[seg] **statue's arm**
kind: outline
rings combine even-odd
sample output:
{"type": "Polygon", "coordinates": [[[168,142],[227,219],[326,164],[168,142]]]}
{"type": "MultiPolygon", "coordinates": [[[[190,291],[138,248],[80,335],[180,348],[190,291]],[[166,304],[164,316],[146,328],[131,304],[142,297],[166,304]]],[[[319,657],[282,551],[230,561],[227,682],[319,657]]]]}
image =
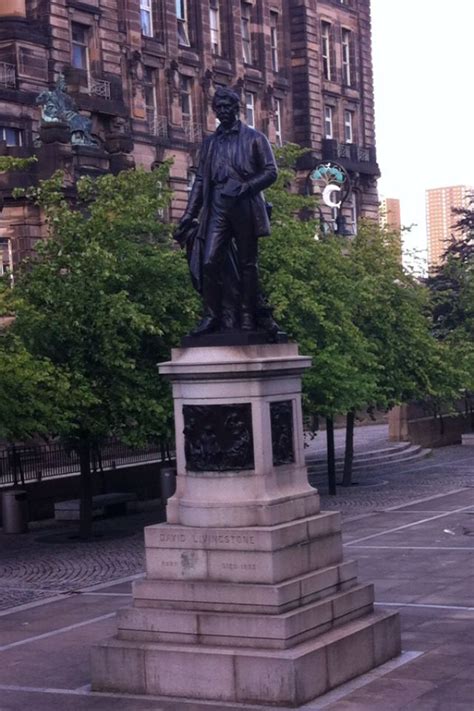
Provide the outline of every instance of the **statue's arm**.
{"type": "Polygon", "coordinates": [[[250,194],[255,195],[272,185],[276,181],[278,172],[274,155],[270,144],[267,138],[263,134],[259,134],[255,140],[254,150],[256,151],[257,159],[259,166],[259,171],[253,176],[246,181],[246,189],[250,194]]]}
{"type": "Polygon", "coordinates": [[[197,218],[201,210],[203,203],[203,175],[205,170],[206,158],[208,154],[208,144],[203,144],[197,170],[195,179],[189,196],[187,205],[181,221],[187,221],[197,218]]]}
{"type": "Polygon", "coordinates": [[[186,209],[181,220],[191,220],[197,218],[202,207],[203,201],[203,186],[202,175],[198,171],[192,188],[189,197],[186,209]]]}

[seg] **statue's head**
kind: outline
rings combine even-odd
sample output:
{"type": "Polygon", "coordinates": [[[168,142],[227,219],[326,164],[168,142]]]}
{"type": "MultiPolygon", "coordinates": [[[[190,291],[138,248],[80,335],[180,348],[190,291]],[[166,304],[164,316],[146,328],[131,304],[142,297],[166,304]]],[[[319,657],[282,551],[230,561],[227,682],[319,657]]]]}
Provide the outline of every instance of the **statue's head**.
{"type": "Polygon", "coordinates": [[[240,96],[234,91],[225,87],[218,87],[214,95],[212,103],[212,108],[221,124],[228,126],[232,125],[239,113],[240,109],[240,96]]]}

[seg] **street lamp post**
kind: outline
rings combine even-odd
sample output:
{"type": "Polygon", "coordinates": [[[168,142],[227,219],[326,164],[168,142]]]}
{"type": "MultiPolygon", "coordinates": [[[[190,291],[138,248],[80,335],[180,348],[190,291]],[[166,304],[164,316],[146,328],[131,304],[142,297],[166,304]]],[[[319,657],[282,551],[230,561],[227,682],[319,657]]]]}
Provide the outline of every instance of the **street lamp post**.
{"type": "MultiPolygon", "coordinates": [[[[321,161],[315,166],[308,175],[307,180],[307,194],[319,194],[324,204],[336,213],[334,224],[334,232],[339,235],[344,236],[351,234],[347,229],[345,217],[342,212],[342,207],[350,194],[352,186],[350,176],[343,166],[333,161],[321,161]]],[[[320,220],[323,231],[327,231],[327,224],[324,220],[321,209],[319,207],[320,220]]]]}

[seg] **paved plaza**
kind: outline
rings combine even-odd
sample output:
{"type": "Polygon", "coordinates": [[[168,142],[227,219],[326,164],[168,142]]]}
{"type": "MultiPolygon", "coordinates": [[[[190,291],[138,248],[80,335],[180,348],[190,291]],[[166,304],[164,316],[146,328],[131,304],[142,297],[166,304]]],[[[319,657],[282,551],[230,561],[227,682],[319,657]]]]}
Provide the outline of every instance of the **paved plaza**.
{"type": "MultiPolygon", "coordinates": [[[[360,582],[373,582],[378,606],[401,612],[403,656],[301,708],[311,711],[323,708],[338,711],[389,711],[402,708],[417,711],[472,711],[474,691],[474,545],[474,449],[458,446],[435,450],[429,457],[395,467],[380,467],[379,481],[374,481],[374,473],[357,472],[358,485],[348,489],[339,488],[337,497],[326,497],[324,479],[316,481],[322,493],[322,509],[342,509],[344,518],[345,559],[358,559],[360,582]]],[[[0,535],[0,711],[49,711],[54,708],[63,711],[204,711],[256,709],[252,706],[195,702],[91,693],[88,654],[91,646],[114,632],[114,611],[131,603],[131,582],[143,574],[143,526],[163,520],[161,506],[151,504],[146,510],[94,523],[97,535],[92,542],[80,543],[73,538],[77,524],[46,522],[31,524],[29,533],[22,535],[0,535]]],[[[355,449],[370,451],[386,442],[385,426],[358,428],[355,449]]],[[[323,446],[319,436],[307,450],[310,455],[323,446]]],[[[344,434],[337,432],[338,442],[344,434]]]]}

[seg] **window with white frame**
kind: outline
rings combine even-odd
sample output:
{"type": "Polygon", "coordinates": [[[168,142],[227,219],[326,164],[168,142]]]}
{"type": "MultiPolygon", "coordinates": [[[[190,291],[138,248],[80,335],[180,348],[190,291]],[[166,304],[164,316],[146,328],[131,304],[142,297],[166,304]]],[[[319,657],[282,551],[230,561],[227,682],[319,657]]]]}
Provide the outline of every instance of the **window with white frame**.
{"type": "Polygon", "coordinates": [[[181,76],[180,83],[180,101],[182,114],[184,119],[188,121],[192,119],[193,112],[192,101],[192,78],[185,76],[181,76]]]}
{"type": "Polygon", "coordinates": [[[0,238],[0,276],[9,273],[10,275],[10,284],[13,285],[13,281],[12,264],[13,260],[11,240],[8,238],[0,238]]]}
{"type": "Polygon", "coordinates": [[[250,92],[246,92],[245,95],[246,119],[247,126],[254,128],[255,126],[255,97],[254,93],[250,92]]]}
{"type": "Polygon", "coordinates": [[[252,63],[251,31],[251,21],[252,5],[247,2],[241,2],[241,30],[242,42],[243,60],[247,65],[252,63]]]}
{"type": "Polygon", "coordinates": [[[348,144],[353,143],[353,112],[349,110],[344,110],[344,141],[348,144]]]}
{"type": "Polygon", "coordinates": [[[352,82],[351,53],[351,46],[352,40],[351,31],[346,29],[342,29],[342,69],[343,83],[347,86],[351,86],[352,82]]]}
{"type": "Polygon", "coordinates": [[[0,126],[0,141],[5,141],[7,147],[17,147],[22,146],[22,132],[20,129],[12,127],[0,126]]]}
{"type": "Polygon", "coordinates": [[[89,27],[78,23],[72,22],[71,27],[72,49],[71,63],[74,68],[88,71],[89,65],[89,27]]]}
{"type": "Polygon", "coordinates": [[[217,55],[221,54],[220,20],[219,11],[219,0],[210,0],[209,19],[210,17],[210,33],[212,54],[217,55]]]}
{"type": "Polygon", "coordinates": [[[282,133],[282,101],[279,99],[275,99],[274,106],[275,128],[275,132],[276,142],[278,146],[281,146],[283,142],[282,133]]]}
{"type": "Polygon", "coordinates": [[[141,27],[141,31],[144,36],[153,37],[153,29],[152,6],[152,0],[140,0],[140,11],[141,27]]]}
{"type": "Polygon", "coordinates": [[[144,76],[144,94],[146,109],[146,116],[149,129],[154,135],[156,129],[157,109],[156,80],[156,75],[154,70],[149,67],[145,67],[144,76]]]}
{"type": "Polygon", "coordinates": [[[279,68],[279,58],[278,54],[279,50],[278,45],[278,23],[279,17],[277,12],[270,12],[270,38],[271,56],[272,68],[274,72],[278,72],[279,68]]]}
{"type": "Polygon", "coordinates": [[[178,44],[184,46],[190,46],[189,36],[188,21],[188,6],[187,0],[176,0],[177,34],[178,32],[178,44]]]}
{"type": "Polygon", "coordinates": [[[327,139],[333,139],[333,108],[327,104],[324,108],[324,137],[327,139]]]}
{"type": "Polygon", "coordinates": [[[322,21],[321,26],[322,55],[323,67],[323,75],[325,79],[330,80],[332,79],[331,44],[331,27],[330,23],[322,21]]]}

